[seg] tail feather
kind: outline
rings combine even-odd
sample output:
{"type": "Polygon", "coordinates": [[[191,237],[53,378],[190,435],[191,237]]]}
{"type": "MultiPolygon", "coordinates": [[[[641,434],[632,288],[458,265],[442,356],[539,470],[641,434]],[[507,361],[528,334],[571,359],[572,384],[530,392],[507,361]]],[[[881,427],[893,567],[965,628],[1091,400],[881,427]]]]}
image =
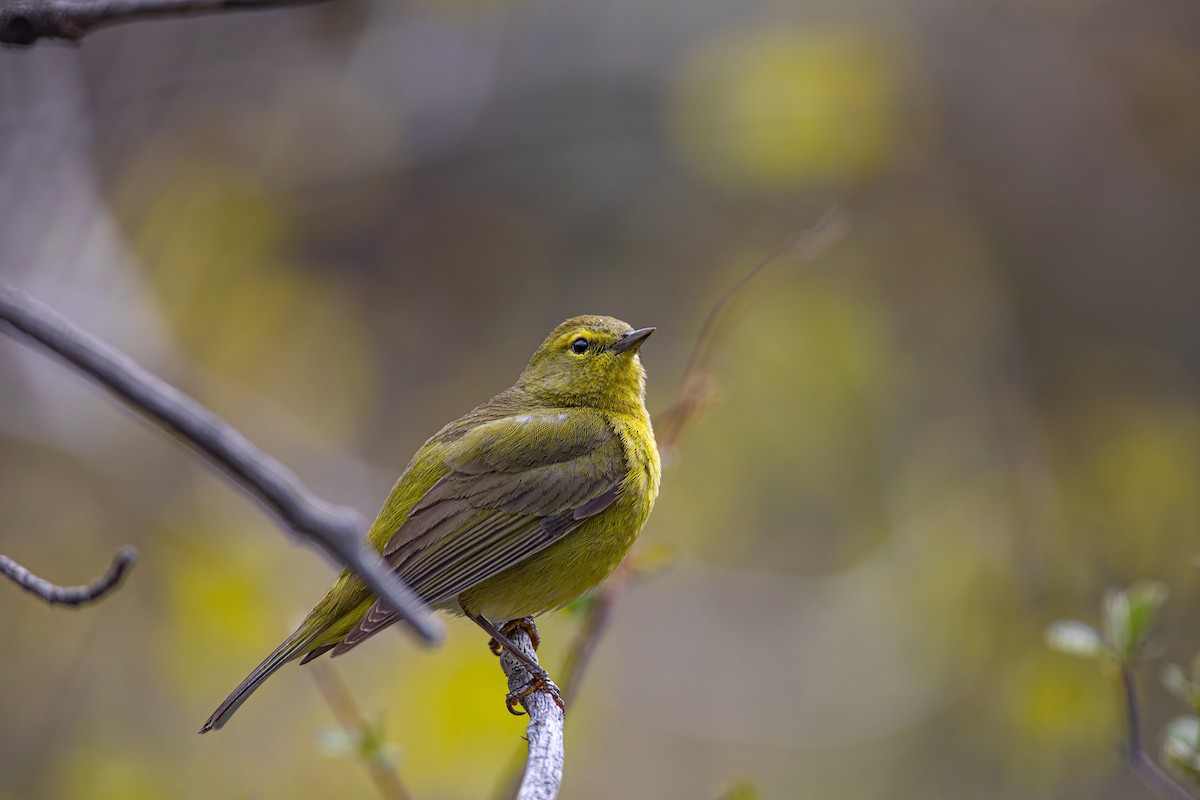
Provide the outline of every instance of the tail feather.
{"type": "Polygon", "coordinates": [[[376,600],[351,631],[333,646],[330,657],[334,658],[342,655],[385,628],[397,622],[401,619],[400,615],[392,611],[380,600],[376,600]]]}
{"type": "Polygon", "coordinates": [[[301,659],[300,664],[302,665],[306,664],[333,649],[337,645],[333,644],[326,645],[321,645],[310,651],[301,659]]]}
{"type": "Polygon", "coordinates": [[[319,637],[320,631],[313,633],[302,626],[260,663],[219,706],[201,728],[199,733],[203,734],[211,730],[220,729],[237,710],[274,672],[287,663],[305,654],[319,637]]]}

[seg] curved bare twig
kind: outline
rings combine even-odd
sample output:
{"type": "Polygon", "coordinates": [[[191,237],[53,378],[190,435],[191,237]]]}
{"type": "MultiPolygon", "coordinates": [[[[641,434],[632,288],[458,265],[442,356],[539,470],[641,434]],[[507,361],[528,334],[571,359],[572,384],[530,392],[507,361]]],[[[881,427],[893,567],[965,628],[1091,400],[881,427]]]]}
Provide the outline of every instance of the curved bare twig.
{"type": "Polygon", "coordinates": [[[384,565],[378,554],[362,546],[360,517],[351,509],[333,506],[309,492],[291,471],[251,443],[245,436],[187,395],[142,368],[128,356],[87,333],[50,308],[0,280],[0,330],[33,340],[109,391],[140,416],[149,419],[206,458],[215,467],[268,509],[287,530],[352,570],[397,612],[427,642],[440,640],[443,625],[431,615],[430,609],[384,565]]]}
{"type": "Polygon", "coordinates": [[[7,556],[0,555],[0,574],[9,579],[26,591],[53,605],[62,605],[76,607],[98,601],[118,587],[126,574],[136,561],[138,552],[131,546],[125,545],[118,550],[111,564],[104,574],[90,584],[75,586],[60,586],[40,577],[7,556]]]}
{"type": "Polygon", "coordinates": [[[709,311],[690,353],[680,380],[677,401],[654,417],[655,428],[660,450],[667,465],[684,433],[714,398],[712,386],[713,361],[727,328],[737,319],[749,288],[775,263],[787,257],[794,257],[803,262],[815,261],[848,234],[850,227],[849,217],[839,209],[831,208],[815,224],[794,234],[779,248],[763,257],[750,271],[724,292],[709,311]]]}
{"type": "Polygon", "coordinates": [[[120,23],[152,19],[202,15],[232,11],[259,10],[316,3],[323,0],[0,0],[0,45],[29,46],[42,39],[56,39],[77,42],[97,28],[120,23]]]}

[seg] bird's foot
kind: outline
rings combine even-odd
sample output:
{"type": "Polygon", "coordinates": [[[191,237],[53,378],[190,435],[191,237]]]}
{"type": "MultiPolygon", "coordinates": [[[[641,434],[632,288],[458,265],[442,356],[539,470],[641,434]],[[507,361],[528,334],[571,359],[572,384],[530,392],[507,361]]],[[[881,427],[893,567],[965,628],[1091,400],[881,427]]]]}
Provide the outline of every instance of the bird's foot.
{"type": "Polygon", "coordinates": [[[531,678],[528,684],[520,690],[509,693],[506,697],[506,705],[509,713],[518,716],[528,713],[517,707],[523,704],[524,699],[535,692],[540,691],[547,693],[559,708],[565,710],[565,705],[558,687],[549,677],[545,670],[539,668],[535,671],[531,670],[531,678]]]}
{"type": "Polygon", "coordinates": [[[535,651],[541,641],[532,617],[511,620],[498,627],[491,621],[481,615],[467,615],[492,636],[489,645],[491,650],[499,656],[505,651],[530,675],[529,681],[520,689],[509,693],[506,697],[506,705],[510,713],[518,716],[527,713],[518,709],[518,705],[524,705],[524,700],[535,692],[542,691],[549,695],[560,709],[566,709],[559,689],[550,679],[546,671],[538,663],[535,655],[526,653],[512,641],[511,635],[519,630],[529,636],[531,646],[535,651]]]}
{"type": "MultiPolygon", "coordinates": [[[[506,622],[500,629],[501,634],[511,639],[513,633],[519,630],[524,631],[529,637],[535,653],[540,644],[540,637],[533,616],[528,616],[506,622]]],[[[489,647],[495,656],[500,656],[505,647],[494,637],[489,641],[489,647]]]]}

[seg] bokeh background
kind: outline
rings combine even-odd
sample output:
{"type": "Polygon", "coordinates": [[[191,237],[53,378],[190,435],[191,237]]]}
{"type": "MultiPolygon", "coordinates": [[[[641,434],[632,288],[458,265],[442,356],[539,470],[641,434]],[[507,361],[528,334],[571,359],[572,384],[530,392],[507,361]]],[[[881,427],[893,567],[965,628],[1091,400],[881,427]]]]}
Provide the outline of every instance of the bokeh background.
{"type": "MultiPolygon", "coordinates": [[[[622,599],[569,721],[565,798],[713,798],[742,778],[767,798],[1137,797],[1117,757],[1120,728],[1112,686],[1094,665],[1049,652],[1042,631],[1057,616],[1092,618],[1106,586],[1157,577],[1172,590],[1162,637],[1169,659],[1184,661],[1200,646],[1195,565],[1200,527],[1200,8],[1188,0],[957,0],[882,2],[348,0],[327,6],[111,28],[71,47],[0,52],[0,276],[48,302],[224,414],[325,497],[372,514],[413,450],[444,422],[509,384],[546,331],[569,314],[604,313],[660,329],[644,350],[652,411],[668,407],[708,308],[761,258],[836,204],[853,219],[853,233],[818,263],[776,262],[750,292],[714,363],[719,400],[682,441],[643,541],[674,556],[622,599]]],[[[87,611],[55,610],[0,584],[0,798],[376,797],[362,764],[330,751],[331,714],[306,668],[281,671],[219,735],[194,735],[206,715],[323,592],[333,571],[187,454],[41,354],[0,338],[0,550],[63,584],[90,580],[123,542],[137,545],[142,558],[122,591],[87,611]]],[[[386,634],[335,667],[396,748],[400,773],[420,799],[490,797],[520,745],[524,722],[503,711],[503,677],[475,627],[459,620],[436,652],[386,634]]],[[[579,617],[562,613],[544,622],[545,661],[553,674],[579,617]]],[[[1147,725],[1156,732],[1177,707],[1146,674],[1147,725]]]]}

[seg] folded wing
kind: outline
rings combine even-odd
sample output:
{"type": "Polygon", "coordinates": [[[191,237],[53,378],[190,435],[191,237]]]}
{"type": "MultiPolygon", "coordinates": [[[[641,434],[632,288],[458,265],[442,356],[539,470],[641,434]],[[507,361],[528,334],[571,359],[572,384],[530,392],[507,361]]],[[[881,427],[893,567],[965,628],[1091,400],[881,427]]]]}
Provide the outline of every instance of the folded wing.
{"type": "MultiPolygon", "coordinates": [[[[451,470],[426,493],[391,539],[383,554],[399,575],[430,605],[441,604],[562,539],[617,499],[626,469],[623,447],[603,416],[590,410],[574,409],[502,418],[471,429],[448,448],[447,462],[451,470]]],[[[340,655],[399,619],[397,615],[377,601],[352,631],[333,648],[332,656],[340,655]]]]}

